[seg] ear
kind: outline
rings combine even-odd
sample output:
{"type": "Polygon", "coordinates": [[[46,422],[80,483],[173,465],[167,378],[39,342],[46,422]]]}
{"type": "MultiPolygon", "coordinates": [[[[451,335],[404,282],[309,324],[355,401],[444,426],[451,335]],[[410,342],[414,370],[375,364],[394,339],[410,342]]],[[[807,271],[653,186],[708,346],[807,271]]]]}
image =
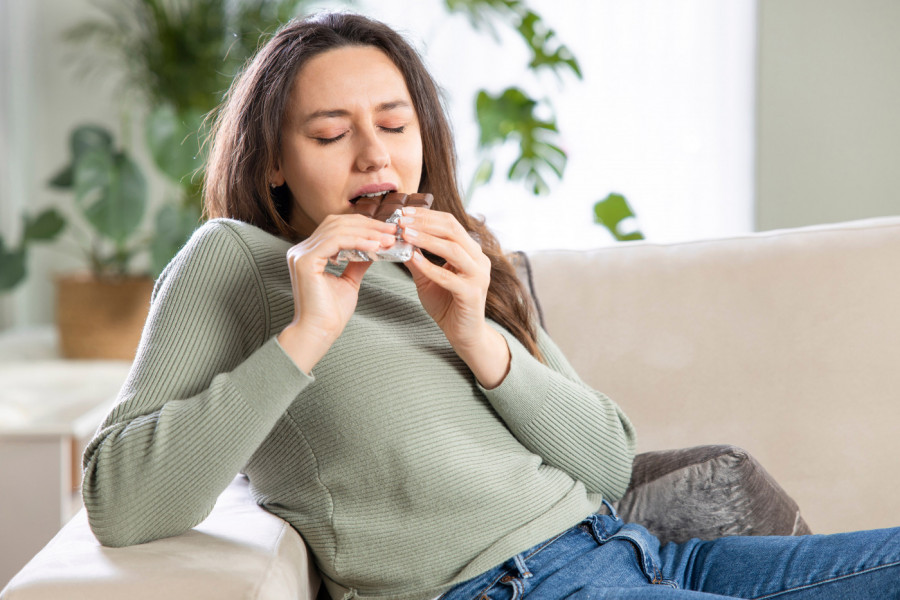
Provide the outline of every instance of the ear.
{"type": "Polygon", "coordinates": [[[285,184],[285,178],[280,168],[280,165],[277,165],[269,171],[267,178],[269,184],[275,187],[279,187],[285,184]]]}

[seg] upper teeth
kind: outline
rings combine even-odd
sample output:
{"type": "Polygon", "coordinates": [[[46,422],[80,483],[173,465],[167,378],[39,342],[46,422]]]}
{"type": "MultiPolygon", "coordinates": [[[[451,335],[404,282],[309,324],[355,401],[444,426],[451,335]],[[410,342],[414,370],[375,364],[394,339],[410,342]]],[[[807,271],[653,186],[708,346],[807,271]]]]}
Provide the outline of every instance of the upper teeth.
{"type": "Polygon", "coordinates": [[[390,193],[386,191],[382,192],[377,192],[366,194],[361,194],[360,198],[361,197],[367,197],[372,198],[382,196],[388,193],[390,193]]]}

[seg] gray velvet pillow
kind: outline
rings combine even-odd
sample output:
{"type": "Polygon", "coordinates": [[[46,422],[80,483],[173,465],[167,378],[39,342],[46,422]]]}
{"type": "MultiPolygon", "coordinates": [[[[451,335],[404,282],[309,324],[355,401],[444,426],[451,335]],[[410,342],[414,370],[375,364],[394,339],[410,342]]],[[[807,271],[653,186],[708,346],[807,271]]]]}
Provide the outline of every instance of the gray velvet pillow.
{"type": "Polygon", "coordinates": [[[682,542],[692,538],[709,539],[733,535],[802,535],[811,533],[796,503],[755,459],[742,449],[727,444],[639,454],[635,459],[631,483],[625,495],[617,504],[617,509],[624,520],[642,524],[663,542],[682,542]]]}

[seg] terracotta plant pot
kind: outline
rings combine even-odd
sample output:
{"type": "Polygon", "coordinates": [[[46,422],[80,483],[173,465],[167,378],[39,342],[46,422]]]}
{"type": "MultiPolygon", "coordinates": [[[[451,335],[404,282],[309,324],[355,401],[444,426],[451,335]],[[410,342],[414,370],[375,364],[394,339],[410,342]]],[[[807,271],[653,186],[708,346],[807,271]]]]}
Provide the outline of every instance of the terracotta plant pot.
{"type": "Polygon", "coordinates": [[[61,352],[64,358],[79,359],[112,359],[133,360],[148,312],[154,280],[148,277],[129,277],[118,279],[99,279],[90,274],[63,275],[57,278],[56,316],[61,352]]]}

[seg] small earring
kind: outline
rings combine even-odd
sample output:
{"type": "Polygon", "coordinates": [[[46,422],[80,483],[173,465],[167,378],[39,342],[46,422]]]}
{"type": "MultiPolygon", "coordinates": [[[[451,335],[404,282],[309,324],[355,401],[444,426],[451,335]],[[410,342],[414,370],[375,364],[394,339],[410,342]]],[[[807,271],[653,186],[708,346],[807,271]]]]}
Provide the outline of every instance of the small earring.
{"type": "Polygon", "coordinates": [[[272,188],[273,190],[277,187],[275,183],[270,183],[271,190],[272,188]]]}

